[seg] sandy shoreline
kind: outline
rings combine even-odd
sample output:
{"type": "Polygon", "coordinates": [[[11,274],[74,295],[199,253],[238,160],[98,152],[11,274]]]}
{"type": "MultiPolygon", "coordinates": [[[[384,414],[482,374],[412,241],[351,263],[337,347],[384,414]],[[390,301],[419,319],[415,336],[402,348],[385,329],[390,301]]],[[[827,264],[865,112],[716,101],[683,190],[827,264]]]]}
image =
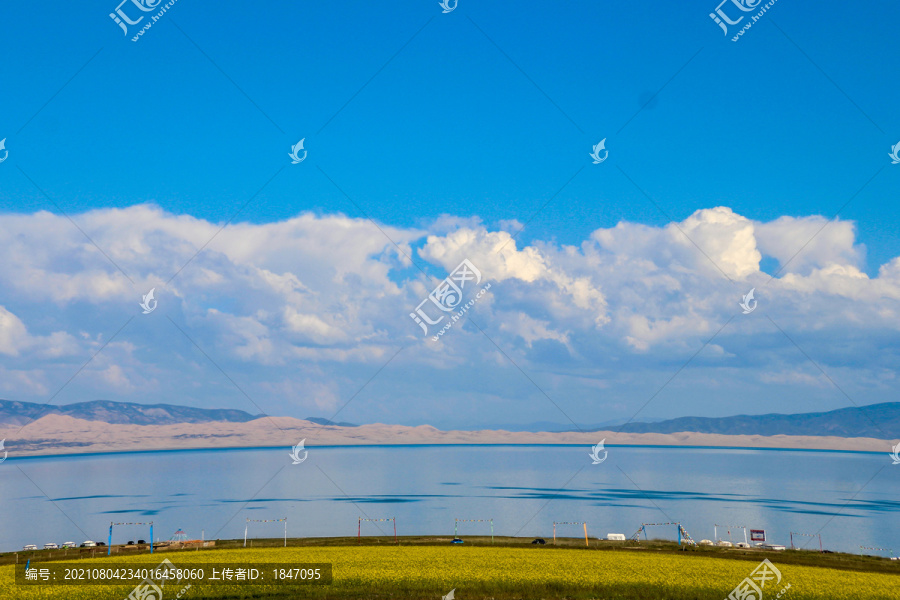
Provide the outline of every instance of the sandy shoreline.
{"type": "Polygon", "coordinates": [[[224,422],[166,425],[124,425],[82,420],[60,415],[50,415],[21,428],[13,426],[0,427],[0,439],[6,438],[5,448],[11,457],[16,457],[167,450],[263,447],[283,447],[287,450],[304,438],[306,447],[327,446],[430,444],[513,444],[524,445],[563,444],[591,446],[605,438],[606,445],[681,446],[891,452],[892,441],[869,438],[847,438],[823,436],[787,436],[723,435],[686,432],[669,434],[646,433],[642,434],[603,431],[586,433],[512,432],[497,430],[467,431],[442,431],[427,425],[416,427],[376,424],[353,427],[321,426],[308,421],[286,417],[268,417],[242,423],[224,422]]]}

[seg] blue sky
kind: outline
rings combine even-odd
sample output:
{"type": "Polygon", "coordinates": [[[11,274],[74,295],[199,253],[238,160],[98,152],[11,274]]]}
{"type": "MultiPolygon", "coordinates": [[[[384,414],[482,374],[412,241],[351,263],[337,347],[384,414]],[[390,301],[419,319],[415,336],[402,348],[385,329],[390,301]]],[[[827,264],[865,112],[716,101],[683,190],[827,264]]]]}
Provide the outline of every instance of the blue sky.
{"type": "MultiPolygon", "coordinates": [[[[508,422],[507,413],[523,397],[534,406],[521,420],[566,420],[543,395],[562,396],[579,423],[629,417],[716,331],[744,293],[776,270],[842,207],[839,220],[795,264],[799,278],[847,265],[872,279],[900,253],[899,169],[886,155],[900,139],[897,105],[900,58],[891,49],[900,6],[884,0],[857,11],[832,1],[809,6],[780,0],[735,44],[708,18],[716,3],[461,3],[445,15],[436,1],[380,3],[203,4],[180,0],[135,44],[108,17],[116,2],[58,6],[4,5],[0,33],[15,59],[0,64],[0,135],[11,155],[0,167],[0,216],[11,239],[40,240],[40,211],[69,214],[136,282],[120,288],[118,270],[75,251],[85,240],[73,226],[45,253],[63,293],[35,292],[27,269],[7,269],[0,303],[28,333],[7,334],[9,380],[4,397],[44,402],[92,353],[90,344],[108,338],[135,308],[133,298],[166,281],[204,242],[203,227],[224,224],[243,206],[229,237],[219,237],[185,272],[214,274],[230,285],[209,289],[211,275],[171,289],[170,315],[269,413],[331,416],[417,330],[405,313],[416,304],[418,273],[362,214],[371,217],[427,271],[441,278],[462,258],[428,238],[473,233],[457,250],[471,252],[527,222],[514,247],[544,265],[541,277],[511,254],[497,274],[484,269],[495,299],[481,314],[488,336],[537,381],[540,392],[517,368],[501,360],[496,380],[480,372],[491,349],[477,346],[477,329],[456,336],[452,364],[397,363],[341,418],[461,426],[476,420],[508,422]],[[756,281],[737,264],[730,283],[702,262],[685,264],[651,234],[721,205],[761,230],[785,217],[812,219],[810,229],[770,226],[756,281]],[[257,299],[266,309],[247,304],[248,265],[282,277],[291,274],[316,301],[299,302],[341,332],[299,339],[279,334],[270,316],[294,305],[286,297],[257,299]],[[350,222],[354,237],[373,235],[350,263],[328,267],[341,277],[311,273],[340,251],[322,254],[279,242],[265,226],[283,224],[306,213],[322,220],[299,228],[310,241],[338,239],[350,222]],[[248,328],[265,327],[261,338],[304,351],[280,364],[257,351],[233,352],[236,322],[245,340],[248,328]],[[613,278],[589,260],[581,244],[623,221],[629,231],[603,247],[623,265],[613,278]],[[324,299],[366,288],[374,273],[393,286],[394,304],[364,307],[324,299]],[[682,333],[636,336],[629,290],[655,305],[642,315],[682,333]],[[179,217],[193,223],[171,238],[140,229],[141,223],[179,223],[179,217]],[[680,283],[637,292],[634,282],[667,275],[680,283]],[[559,310],[567,301],[572,313],[595,311],[590,331],[559,310]],[[301,165],[291,165],[286,153],[302,137],[309,155],[301,165]],[[604,137],[610,159],[593,166],[587,152],[604,137]],[[111,280],[79,287],[70,280],[97,269],[111,280]],[[241,240],[267,237],[271,247],[244,255],[241,240]],[[287,399],[315,385],[327,400],[287,399]],[[591,294],[578,299],[578,280],[590,281],[591,294]],[[674,327],[695,317],[710,327],[674,327]],[[416,402],[421,395],[446,395],[440,402],[416,402]],[[713,312],[706,304],[721,293],[724,303],[713,312]]],[[[828,375],[840,372],[854,402],[888,401],[897,330],[867,316],[894,314],[896,299],[880,280],[867,291],[818,280],[784,283],[799,296],[779,297],[785,320],[808,334],[828,375]],[[804,314],[816,302],[835,313],[826,326],[804,314]],[[876,367],[858,364],[862,352],[885,355],[876,367]]],[[[89,366],[54,401],[106,398],[254,408],[200,355],[194,375],[181,368],[192,349],[172,341],[173,327],[159,318],[155,326],[129,324],[129,346],[91,379],[89,366]]],[[[777,383],[759,388],[759,377],[797,349],[779,333],[761,329],[729,343],[765,355],[725,365],[712,357],[665,402],[648,407],[646,417],[783,410],[777,383]],[[715,401],[719,392],[736,399],[724,406],[715,401]]],[[[797,411],[836,408],[851,403],[801,357],[787,361],[796,389],[797,411]]],[[[717,261],[715,235],[699,228],[692,241],[717,261]]]]}

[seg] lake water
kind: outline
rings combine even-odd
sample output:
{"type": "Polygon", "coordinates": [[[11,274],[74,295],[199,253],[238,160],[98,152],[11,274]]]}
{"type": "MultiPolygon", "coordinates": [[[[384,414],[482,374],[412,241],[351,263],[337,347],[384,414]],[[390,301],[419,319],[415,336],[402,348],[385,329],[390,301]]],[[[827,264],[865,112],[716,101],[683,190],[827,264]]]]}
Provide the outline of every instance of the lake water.
{"type": "MultiPolygon", "coordinates": [[[[154,538],[165,540],[181,527],[191,539],[242,538],[246,520],[288,518],[288,537],[356,536],[358,517],[396,518],[398,535],[453,535],[454,519],[493,519],[495,534],[552,537],[554,522],[586,522],[591,539],[615,532],[630,536],[644,523],[681,522],[694,540],[713,539],[714,523],[766,530],[770,542],[789,545],[789,532],[820,533],[826,549],[859,553],[859,546],[890,548],[900,555],[900,465],[893,466],[887,453],[861,453],[608,446],[608,459],[592,466],[586,446],[450,446],[313,447],[304,463],[292,465],[287,448],[164,452],[15,459],[0,464],[0,551],[20,550],[24,544],[107,539],[109,522],[154,522],[154,538]]],[[[116,527],[113,543],[149,538],[146,526],[116,527]]],[[[250,523],[250,537],[281,537],[282,523],[250,523]]],[[[460,536],[490,534],[488,523],[460,523],[460,536]]],[[[393,532],[391,523],[362,523],[363,536],[393,532]]],[[[675,526],[649,528],[650,537],[676,539],[675,526]]],[[[560,526],[560,535],[582,536],[581,526],[560,526]]],[[[735,542],[743,540],[743,532],[732,534],[735,542]]]]}

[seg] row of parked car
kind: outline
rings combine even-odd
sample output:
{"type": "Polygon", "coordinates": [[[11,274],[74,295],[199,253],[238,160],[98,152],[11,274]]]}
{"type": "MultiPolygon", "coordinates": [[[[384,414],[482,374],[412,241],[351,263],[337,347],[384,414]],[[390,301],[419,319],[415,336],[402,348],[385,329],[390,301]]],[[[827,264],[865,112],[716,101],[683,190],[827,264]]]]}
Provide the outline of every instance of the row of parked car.
{"type": "MultiPolygon", "coordinates": [[[[732,542],[724,540],[719,540],[716,542],[706,539],[704,539],[699,542],[700,545],[707,546],[734,547],[744,549],[748,549],[752,547],[749,543],[743,542],[732,543],[732,542]]],[[[759,542],[754,546],[766,550],[770,550],[781,551],[786,549],[786,547],[782,545],[759,542]]]]}
{"type": "MultiPolygon", "coordinates": [[[[59,549],[76,548],[76,543],[71,541],[65,542],[61,545],[52,542],[44,544],[43,549],[46,550],[59,549]]],[[[78,546],[83,548],[88,547],[98,547],[107,545],[103,542],[96,542],[89,540],[87,540],[78,546]]],[[[27,551],[31,550],[34,551],[38,550],[38,546],[31,544],[24,546],[24,550],[27,551]]],[[[140,543],[144,543],[141,539],[140,543]]],[[[133,544],[133,542],[129,542],[129,544],[133,544]]]]}

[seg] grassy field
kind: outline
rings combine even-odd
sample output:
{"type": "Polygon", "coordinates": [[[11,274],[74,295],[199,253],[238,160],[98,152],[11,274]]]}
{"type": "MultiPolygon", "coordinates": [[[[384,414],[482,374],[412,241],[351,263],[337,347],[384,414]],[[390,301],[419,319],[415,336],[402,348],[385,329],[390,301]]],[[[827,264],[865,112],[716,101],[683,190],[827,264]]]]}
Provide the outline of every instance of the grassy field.
{"type": "MultiPolygon", "coordinates": [[[[256,540],[254,548],[241,549],[236,542],[219,542],[217,550],[184,550],[111,557],[115,561],[156,565],[165,557],[175,564],[200,563],[211,565],[261,563],[332,563],[335,582],[327,586],[305,586],[193,585],[180,596],[184,599],[292,598],[329,599],[358,598],[386,599],[427,598],[438,599],[454,588],[456,598],[503,599],[523,598],[634,599],[723,599],[766,557],[781,571],[782,579],[778,586],[766,585],[764,599],[774,598],[787,586],[780,599],[854,600],[859,599],[900,599],[900,563],[850,555],[825,555],[802,551],[770,552],[700,548],[680,552],[673,543],[593,543],[597,547],[578,546],[578,540],[566,540],[557,546],[533,546],[526,540],[498,538],[492,547],[489,539],[466,538],[466,545],[453,546],[446,539],[433,538],[403,538],[398,546],[385,539],[369,538],[358,546],[354,538],[289,540],[289,548],[275,547],[275,541],[256,540]]],[[[125,598],[134,586],[96,586],[30,587],[14,584],[13,564],[0,566],[0,598],[34,599],[63,598],[75,600],[125,598]]],[[[81,559],[84,566],[104,565],[109,558],[81,559]]],[[[175,598],[183,586],[166,587],[165,599],[175,598]]]]}

